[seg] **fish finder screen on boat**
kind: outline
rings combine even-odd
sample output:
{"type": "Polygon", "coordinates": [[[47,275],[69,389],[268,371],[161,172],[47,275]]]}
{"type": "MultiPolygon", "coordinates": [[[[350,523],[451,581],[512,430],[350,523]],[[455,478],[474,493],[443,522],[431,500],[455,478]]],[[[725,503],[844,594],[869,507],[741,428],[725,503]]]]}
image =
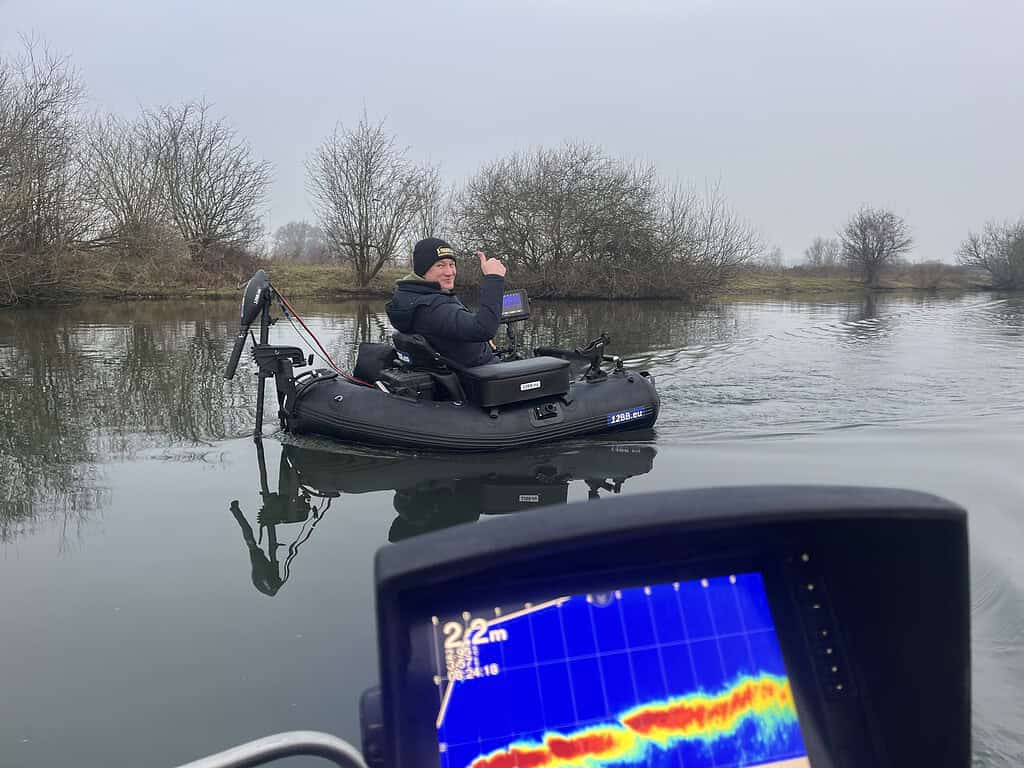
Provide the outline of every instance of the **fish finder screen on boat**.
{"type": "Polygon", "coordinates": [[[456,616],[432,617],[439,707],[436,721],[441,768],[506,768],[556,765],[568,761],[578,765],[753,766],[806,767],[810,765],[763,580],[759,572],[738,574],[591,594],[568,595],[544,602],[485,607],[456,616]]]}
{"type": "Polygon", "coordinates": [[[529,306],[525,291],[521,290],[507,292],[503,294],[501,320],[504,322],[510,322],[524,319],[529,316],[529,306]]]}

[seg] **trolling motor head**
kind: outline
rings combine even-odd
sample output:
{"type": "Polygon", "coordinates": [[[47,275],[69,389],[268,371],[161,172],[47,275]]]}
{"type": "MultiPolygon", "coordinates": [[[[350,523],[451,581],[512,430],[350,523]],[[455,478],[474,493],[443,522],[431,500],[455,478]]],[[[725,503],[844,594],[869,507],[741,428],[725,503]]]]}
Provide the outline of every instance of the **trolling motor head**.
{"type": "Polygon", "coordinates": [[[264,308],[270,304],[274,291],[264,270],[258,270],[247,283],[243,296],[240,313],[240,326],[239,331],[235,338],[234,346],[225,373],[225,379],[232,379],[235,374],[240,357],[245,345],[250,326],[260,315],[264,308]]]}

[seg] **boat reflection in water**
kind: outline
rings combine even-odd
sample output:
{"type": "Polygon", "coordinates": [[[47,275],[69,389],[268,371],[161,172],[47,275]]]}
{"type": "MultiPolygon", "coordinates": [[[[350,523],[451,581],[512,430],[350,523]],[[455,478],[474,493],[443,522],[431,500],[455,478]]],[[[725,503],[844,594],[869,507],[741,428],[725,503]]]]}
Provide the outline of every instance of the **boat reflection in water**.
{"type": "MultiPolygon", "coordinates": [[[[540,446],[524,451],[461,455],[454,462],[451,456],[416,456],[376,453],[362,449],[326,449],[284,444],[280,458],[277,491],[271,491],[262,443],[257,441],[262,506],[256,517],[258,536],[235,500],[229,508],[240,528],[250,556],[253,585],[262,593],[273,597],[289,578],[291,565],[304,541],[308,540],[335,498],[345,495],[394,490],[395,517],[387,538],[392,542],[449,526],[477,521],[481,515],[499,515],[567,502],[571,482],[586,484],[589,499],[599,498],[602,493],[618,494],[628,479],[652,471],[656,448],[631,442],[609,442],[540,446]],[[288,545],[280,543],[277,526],[289,526],[288,545]],[[281,561],[278,550],[285,546],[287,553],[281,561]]],[[[644,437],[646,432],[631,433],[631,440],[644,437]]]]}

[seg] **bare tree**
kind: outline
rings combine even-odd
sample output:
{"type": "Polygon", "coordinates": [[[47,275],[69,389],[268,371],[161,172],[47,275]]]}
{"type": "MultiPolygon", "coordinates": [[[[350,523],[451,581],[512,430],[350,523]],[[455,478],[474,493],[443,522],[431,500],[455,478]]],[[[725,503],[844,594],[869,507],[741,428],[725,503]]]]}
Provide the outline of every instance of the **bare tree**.
{"type": "Polygon", "coordinates": [[[329,260],[330,255],[325,236],[320,228],[305,221],[292,221],[278,228],[274,234],[271,252],[272,256],[275,260],[288,260],[309,263],[321,263],[329,260]]]}
{"type": "Polygon", "coordinates": [[[830,268],[837,264],[841,250],[840,242],[834,238],[815,237],[811,244],[804,252],[805,261],[808,266],[830,268]]]}
{"type": "MultiPolygon", "coordinates": [[[[662,225],[655,252],[656,261],[665,267],[654,285],[662,296],[666,286],[674,286],[674,293],[686,295],[693,301],[703,301],[734,276],[742,266],[759,258],[764,251],[764,245],[756,230],[732,209],[718,184],[707,187],[703,194],[678,184],[663,192],[663,204],[659,222],[671,222],[670,226],[662,225]]],[[[650,269],[651,275],[658,275],[658,269],[650,269]]]]}
{"type": "Polygon", "coordinates": [[[416,240],[429,237],[442,237],[450,226],[450,214],[455,190],[451,187],[445,188],[438,169],[432,166],[428,166],[423,169],[421,181],[417,188],[418,197],[411,239],[416,240]]]}
{"type": "Polygon", "coordinates": [[[764,256],[763,259],[763,264],[767,267],[774,270],[778,270],[782,268],[784,264],[784,253],[781,247],[775,244],[764,256]]]}
{"type": "Polygon", "coordinates": [[[84,201],[80,156],[78,150],[81,128],[80,109],[84,88],[67,59],[54,56],[31,40],[24,39],[21,57],[11,61],[0,60],[0,248],[10,251],[37,253],[53,251],[84,237],[91,227],[90,213],[84,201]]]}
{"type": "Polygon", "coordinates": [[[890,211],[864,206],[852,217],[839,234],[843,256],[853,271],[860,275],[866,287],[877,288],[882,270],[911,249],[913,242],[908,226],[903,218],[890,211]]]}
{"type": "Polygon", "coordinates": [[[384,122],[371,123],[365,113],[357,126],[350,130],[339,125],[331,136],[322,143],[307,163],[309,190],[315,201],[319,221],[331,249],[353,268],[358,286],[365,286],[397,252],[412,225],[419,210],[424,189],[430,182],[432,171],[415,165],[407,158],[408,150],[397,147],[395,137],[384,129],[384,122]]]}
{"type": "Polygon", "coordinates": [[[561,147],[514,154],[484,167],[461,191],[455,213],[457,235],[462,242],[493,251],[511,263],[518,285],[532,280],[532,287],[549,293],[610,296],[671,295],[705,296],[738,265],[760,251],[752,231],[733,214],[716,187],[701,196],[688,186],[663,184],[651,164],[610,158],[598,147],[583,143],[567,143],[561,147]]]}
{"type": "Polygon", "coordinates": [[[164,243],[163,230],[170,220],[161,162],[163,155],[160,131],[151,120],[144,116],[133,123],[114,116],[94,121],[87,136],[88,168],[96,204],[103,214],[103,239],[117,244],[134,254],[164,243]]]}
{"type": "Polygon", "coordinates": [[[14,67],[0,58],[0,247],[9,238],[12,230],[11,223],[14,218],[17,207],[16,201],[20,196],[21,186],[15,157],[20,151],[22,136],[19,98],[14,67]]]}
{"type": "Polygon", "coordinates": [[[660,189],[653,167],[608,158],[599,147],[582,143],[568,143],[557,149],[539,149],[530,153],[517,153],[488,165],[471,180],[461,193],[457,209],[458,231],[462,241],[478,243],[499,253],[513,265],[533,269],[562,270],[606,257],[647,258],[661,200],[660,189]]]}
{"type": "Polygon", "coordinates": [[[445,186],[438,168],[429,165],[423,167],[423,176],[417,190],[416,213],[404,239],[397,252],[393,257],[394,262],[411,263],[411,256],[414,245],[420,239],[430,237],[448,238],[453,230],[452,213],[457,192],[454,185],[445,186]]]}
{"type": "Polygon", "coordinates": [[[958,262],[963,266],[982,270],[990,276],[993,287],[999,290],[1019,290],[1024,288],[1024,218],[1014,222],[998,223],[989,221],[981,234],[971,232],[957,251],[958,262]]]}
{"type": "Polygon", "coordinates": [[[251,249],[262,235],[259,213],[271,179],[271,164],[256,158],[252,149],[224,119],[214,119],[210,106],[204,102],[189,102],[179,106],[166,106],[146,115],[147,123],[159,150],[161,174],[169,213],[193,259],[199,259],[213,246],[241,249],[251,249]]]}

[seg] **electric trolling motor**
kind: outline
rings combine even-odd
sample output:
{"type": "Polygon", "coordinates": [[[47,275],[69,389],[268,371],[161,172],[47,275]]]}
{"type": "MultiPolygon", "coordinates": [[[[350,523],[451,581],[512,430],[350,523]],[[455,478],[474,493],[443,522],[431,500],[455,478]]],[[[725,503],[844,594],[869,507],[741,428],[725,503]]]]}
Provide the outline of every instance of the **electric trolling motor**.
{"type": "Polygon", "coordinates": [[[266,379],[275,378],[278,383],[278,404],[282,409],[295,393],[292,377],[293,366],[312,365],[312,355],[308,359],[302,349],[294,346],[278,346],[269,344],[269,327],[275,322],[270,316],[270,304],[277,295],[264,270],[259,270],[248,282],[244,291],[240,314],[240,326],[225,373],[225,379],[231,380],[236,372],[239,361],[247,340],[252,337],[254,347],[253,354],[258,367],[258,385],[256,407],[256,424],[253,438],[259,440],[262,434],[264,401],[266,379]],[[258,343],[251,333],[250,326],[260,318],[260,334],[258,343]]]}
{"type": "Polygon", "coordinates": [[[243,296],[240,313],[240,326],[225,373],[225,378],[229,380],[233,378],[250,332],[250,326],[258,317],[262,317],[260,343],[267,343],[270,323],[269,310],[274,291],[265,272],[259,269],[247,283],[243,296]]]}

